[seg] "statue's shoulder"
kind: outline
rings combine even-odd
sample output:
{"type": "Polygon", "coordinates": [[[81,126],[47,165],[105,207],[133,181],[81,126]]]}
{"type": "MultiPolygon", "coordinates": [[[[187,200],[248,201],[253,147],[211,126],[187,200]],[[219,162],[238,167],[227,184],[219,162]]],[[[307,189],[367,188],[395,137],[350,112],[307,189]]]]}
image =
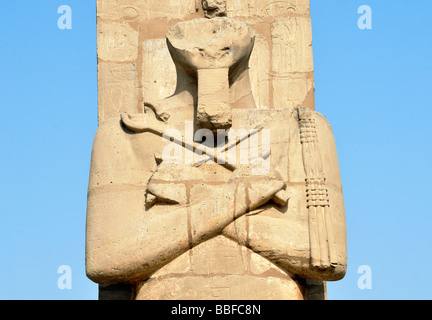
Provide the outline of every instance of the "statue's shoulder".
{"type": "Polygon", "coordinates": [[[131,114],[125,113],[118,117],[107,119],[100,123],[96,133],[95,142],[103,144],[124,141],[146,140],[158,138],[157,136],[162,134],[166,127],[165,123],[155,118],[154,115],[147,113],[131,114]],[[140,135],[143,133],[152,133],[149,135],[140,135]]]}
{"type": "Polygon", "coordinates": [[[318,112],[314,110],[305,107],[295,108],[295,116],[299,124],[300,131],[304,131],[304,137],[307,137],[308,142],[311,142],[311,139],[320,144],[335,144],[334,137],[332,127],[329,121],[325,116],[318,112]]]}
{"type": "Polygon", "coordinates": [[[332,128],[332,127],[329,121],[326,116],[325,116],[319,112],[315,111],[313,111],[314,116],[316,124],[318,129],[323,129],[326,131],[327,131],[333,135],[332,128]]]}
{"type": "Polygon", "coordinates": [[[91,176],[90,187],[109,185],[120,185],[124,184],[139,185],[145,185],[152,174],[156,169],[157,164],[155,158],[155,154],[159,154],[161,142],[161,137],[151,133],[137,133],[127,128],[120,117],[107,120],[100,123],[93,144],[91,166],[91,176]]]}
{"type": "Polygon", "coordinates": [[[101,135],[107,136],[124,131],[121,118],[120,116],[116,117],[115,117],[103,120],[104,121],[99,122],[98,127],[96,132],[96,136],[103,136],[101,135]]]}
{"type": "Polygon", "coordinates": [[[133,115],[125,114],[120,117],[108,119],[100,123],[96,133],[93,145],[93,156],[105,159],[112,162],[116,159],[127,159],[136,161],[154,157],[154,153],[159,153],[161,147],[162,137],[155,131],[160,131],[157,126],[160,123],[155,123],[154,119],[150,115],[142,114],[133,115]]]}

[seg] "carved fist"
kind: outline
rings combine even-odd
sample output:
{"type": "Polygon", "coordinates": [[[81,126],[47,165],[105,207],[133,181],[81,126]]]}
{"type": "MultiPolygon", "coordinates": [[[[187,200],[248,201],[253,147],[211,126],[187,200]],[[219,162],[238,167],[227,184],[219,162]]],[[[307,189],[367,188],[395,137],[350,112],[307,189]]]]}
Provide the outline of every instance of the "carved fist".
{"type": "Polygon", "coordinates": [[[276,194],[280,194],[284,190],[286,185],[280,173],[275,170],[270,170],[266,175],[254,175],[252,171],[254,167],[250,165],[245,165],[235,170],[232,175],[228,183],[237,185],[242,183],[246,186],[247,194],[247,205],[250,211],[255,209],[263,205],[273,198],[274,198],[276,194]]]}

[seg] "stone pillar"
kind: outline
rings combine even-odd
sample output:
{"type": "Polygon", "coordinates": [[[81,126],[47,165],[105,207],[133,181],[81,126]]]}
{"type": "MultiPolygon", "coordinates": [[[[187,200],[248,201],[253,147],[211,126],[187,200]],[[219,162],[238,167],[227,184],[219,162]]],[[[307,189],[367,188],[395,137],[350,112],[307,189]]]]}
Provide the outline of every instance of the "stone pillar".
{"type": "MultiPolygon", "coordinates": [[[[97,0],[98,93],[99,97],[98,115],[99,125],[92,156],[87,225],[87,274],[99,285],[101,299],[326,299],[325,281],[340,280],[346,271],[346,251],[345,216],[335,144],[328,121],[315,111],[312,36],[309,0],[97,0]],[[204,213],[194,208],[194,204],[208,205],[208,200],[233,181],[232,170],[208,163],[198,167],[166,165],[156,150],[159,139],[153,137],[171,126],[178,128],[181,124],[198,118],[200,128],[219,128],[209,119],[200,120],[197,114],[215,113],[218,95],[223,99],[221,110],[232,110],[220,127],[225,129],[256,128],[261,122],[271,130],[271,167],[277,174],[267,178],[266,187],[261,187],[260,181],[239,183],[234,191],[234,211],[250,210],[253,214],[236,217],[230,224],[226,213],[215,215],[205,221],[210,229],[218,229],[217,234],[204,232],[202,238],[194,239],[201,231],[198,220],[204,213]],[[192,66],[195,60],[185,62],[167,36],[174,25],[196,19],[234,19],[253,29],[253,51],[242,60],[250,63],[245,67],[236,63],[212,69],[192,66]],[[281,206],[287,199],[266,198],[255,213],[250,206],[258,189],[265,195],[272,187],[276,176],[286,186],[281,191],[291,195],[288,206],[281,206]],[[177,207],[185,209],[184,218],[166,223],[164,216],[177,207]],[[164,228],[179,232],[178,241],[172,246],[165,242],[164,228]],[[220,74],[221,86],[212,85],[208,75],[220,74]],[[190,111],[175,113],[183,106],[191,106],[190,111]],[[160,240],[146,239],[146,233],[158,236],[160,240]],[[152,225],[151,211],[158,213],[152,225]],[[163,250],[160,254],[149,254],[156,249],[163,250]],[[311,168],[320,168],[316,176],[311,168]],[[188,232],[182,240],[182,228],[188,232]],[[314,136],[311,144],[310,125],[314,136]]],[[[192,140],[181,153],[194,149],[192,140]]],[[[204,44],[197,44],[191,52],[195,54],[204,44]]],[[[222,49],[232,54],[230,46],[222,49]]]]}

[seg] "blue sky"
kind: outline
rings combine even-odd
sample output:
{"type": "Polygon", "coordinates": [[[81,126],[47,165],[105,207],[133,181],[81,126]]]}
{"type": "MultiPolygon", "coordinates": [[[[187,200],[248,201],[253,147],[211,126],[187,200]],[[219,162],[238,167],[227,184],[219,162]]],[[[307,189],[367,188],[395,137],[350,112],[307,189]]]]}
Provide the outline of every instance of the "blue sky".
{"type": "MultiPolygon", "coordinates": [[[[432,209],[427,206],[431,191],[432,131],[430,123],[431,112],[432,36],[432,1],[420,0],[410,5],[400,0],[311,0],[316,96],[316,109],[330,120],[336,139],[343,182],[347,219],[349,264],[347,276],[342,281],[328,284],[329,299],[431,299],[429,271],[432,260],[432,209]],[[372,10],[372,30],[359,30],[357,23],[360,16],[357,11],[360,5],[369,5],[372,10]],[[372,289],[358,288],[359,266],[370,266],[372,289]]],[[[0,71],[0,108],[3,121],[0,130],[0,197],[1,201],[0,228],[0,299],[97,299],[97,286],[86,278],[84,262],[86,200],[91,148],[97,124],[96,23],[95,0],[47,0],[43,1],[3,0],[0,4],[0,71]],[[65,4],[72,8],[73,30],[61,30],[57,27],[58,7],[65,4]],[[72,290],[59,290],[57,283],[60,276],[57,272],[60,265],[69,265],[72,271],[72,290]]]]}

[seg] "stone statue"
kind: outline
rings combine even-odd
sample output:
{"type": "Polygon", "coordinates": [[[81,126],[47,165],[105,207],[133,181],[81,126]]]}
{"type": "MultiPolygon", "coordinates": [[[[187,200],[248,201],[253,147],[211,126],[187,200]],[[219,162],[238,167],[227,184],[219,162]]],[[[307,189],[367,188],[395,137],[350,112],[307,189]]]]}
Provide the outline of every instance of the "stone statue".
{"type": "MultiPolygon", "coordinates": [[[[312,291],[313,286],[322,288],[323,281],[340,280],[345,275],[347,263],[345,217],[341,184],[334,138],[328,121],[310,106],[295,105],[294,93],[282,106],[276,96],[288,94],[276,90],[279,82],[293,77],[289,69],[299,63],[297,57],[291,57],[290,63],[282,62],[280,70],[265,73],[268,78],[272,77],[274,94],[271,109],[257,104],[251,83],[260,83],[256,76],[251,81],[252,55],[257,41],[263,42],[263,37],[245,21],[229,16],[235,9],[229,0],[204,1],[192,5],[192,18],[172,22],[166,34],[166,49],[172,60],[176,77],[174,93],[165,98],[146,96],[136,104],[143,106],[142,110],[119,109],[117,115],[102,120],[96,135],[92,155],[88,200],[86,247],[86,267],[88,277],[99,284],[129,284],[131,299],[299,299],[314,298],[312,291]]],[[[284,28],[292,31],[290,18],[278,19],[267,32],[274,35],[274,51],[282,51],[294,45],[281,39],[284,28]]],[[[288,17],[297,18],[297,6],[272,1],[261,8],[262,20],[254,25],[261,28],[272,11],[284,9],[288,17]]],[[[101,57],[113,55],[99,51],[99,82],[101,87],[104,61],[101,57]]],[[[138,18],[141,6],[131,6],[121,9],[133,20],[132,8],[138,18]]],[[[118,77],[129,79],[124,70],[134,68],[123,63],[118,65],[118,77]]],[[[101,18],[108,14],[106,4],[97,3],[101,18]]],[[[169,74],[158,73],[153,76],[163,78],[169,74]]],[[[106,32],[100,31],[99,39],[104,39],[106,32]]],[[[138,22],[139,30],[147,25],[138,22]]],[[[317,298],[324,298],[322,291],[317,298]]]]}

